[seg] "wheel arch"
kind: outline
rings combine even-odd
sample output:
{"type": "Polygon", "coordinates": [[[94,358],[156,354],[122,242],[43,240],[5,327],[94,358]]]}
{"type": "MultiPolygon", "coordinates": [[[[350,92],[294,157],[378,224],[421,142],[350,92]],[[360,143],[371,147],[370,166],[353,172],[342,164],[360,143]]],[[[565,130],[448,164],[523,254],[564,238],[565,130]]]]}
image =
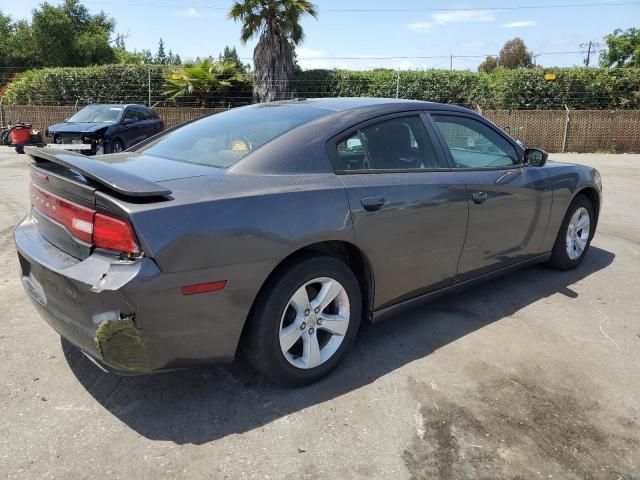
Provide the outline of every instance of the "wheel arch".
{"type": "Polygon", "coordinates": [[[240,337],[241,341],[244,337],[248,326],[252,320],[255,306],[273,277],[283,269],[302,258],[313,255],[327,255],[344,261],[354,274],[359,284],[362,296],[362,307],[363,319],[370,322],[372,320],[374,293],[374,276],[370,261],[364,252],[354,244],[346,241],[330,240],[309,244],[294,251],[277,264],[264,281],[254,299],[240,337]]]}
{"type": "Polygon", "coordinates": [[[588,198],[592,205],[594,210],[595,218],[595,222],[597,223],[599,217],[601,201],[600,196],[595,188],[591,186],[586,187],[582,188],[576,192],[572,200],[572,203],[578,195],[583,195],[588,198]]]}

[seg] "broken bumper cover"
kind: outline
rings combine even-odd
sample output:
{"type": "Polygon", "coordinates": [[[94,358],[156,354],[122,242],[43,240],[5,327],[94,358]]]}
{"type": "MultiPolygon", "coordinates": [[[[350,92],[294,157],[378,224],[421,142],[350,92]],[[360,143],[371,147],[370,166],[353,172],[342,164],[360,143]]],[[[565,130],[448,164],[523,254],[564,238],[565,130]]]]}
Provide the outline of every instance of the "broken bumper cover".
{"type": "Polygon", "coordinates": [[[95,252],[86,259],[81,261],[59,250],[39,234],[35,220],[30,215],[15,228],[14,235],[19,257],[22,283],[30,299],[44,320],[62,336],[111,372],[125,374],[146,373],[195,365],[228,361],[233,359],[244,320],[243,312],[233,307],[234,299],[225,292],[217,292],[212,295],[182,296],[179,286],[194,275],[187,272],[167,274],[160,271],[154,261],[144,257],[130,261],[121,261],[106,253],[95,252]]]}

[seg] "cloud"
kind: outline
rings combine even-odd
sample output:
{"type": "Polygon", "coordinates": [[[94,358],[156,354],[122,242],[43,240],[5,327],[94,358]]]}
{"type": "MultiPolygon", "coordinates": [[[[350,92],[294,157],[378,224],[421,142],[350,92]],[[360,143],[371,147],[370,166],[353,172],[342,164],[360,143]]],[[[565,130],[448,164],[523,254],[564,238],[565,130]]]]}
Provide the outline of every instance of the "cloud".
{"type": "Polygon", "coordinates": [[[436,23],[443,25],[453,23],[487,22],[491,22],[495,21],[495,17],[491,12],[484,10],[455,10],[453,11],[436,13],[431,16],[436,23]]]}
{"type": "Polygon", "coordinates": [[[430,22],[414,22],[416,23],[411,23],[404,26],[409,30],[416,32],[427,32],[431,31],[432,27],[432,23],[430,22]]]}
{"type": "Polygon", "coordinates": [[[177,16],[184,17],[200,17],[201,13],[195,8],[191,7],[185,9],[181,9],[176,12],[177,16]]]}
{"type": "Polygon", "coordinates": [[[507,28],[524,28],[531,27],[535,26],[538,22],[531,20],[527,21],[516,21],[508,23],[502,24],[502,27],[507,28]]]}

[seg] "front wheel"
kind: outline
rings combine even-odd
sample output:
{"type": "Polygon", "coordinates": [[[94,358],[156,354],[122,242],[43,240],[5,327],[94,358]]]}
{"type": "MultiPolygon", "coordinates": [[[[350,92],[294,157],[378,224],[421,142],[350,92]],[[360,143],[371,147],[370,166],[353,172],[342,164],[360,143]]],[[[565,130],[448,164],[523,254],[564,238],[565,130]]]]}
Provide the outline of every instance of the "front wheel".
{"type": "Polygon", "coordinates": [[[111,153],[119,153],[123,151],[124,149],[124,145],[122,141],[118,139],[114,139],[111,144],[111,153]]]}
{"type": "Polygon", "coordinates": [[[595,232],[595,219],[593,206],[590,200],[584,195],[578,195],[572,202],[567,211],[556,240],[549,263],[551,266],[561,270],[567,270],[575,268],[582,262],[590,246],[591,241],[595,232]]]}
{"type": "Polygon", "coordinates": [[[291,266],[280,270],[268,283],[258,299],[246,331],[243,348],[245,355],[253,366],[267,377],[284,384],[299,386],[312,383],[329,373],[340,363],[356,336],[361,318],[361,295],[359,285],[353,273],[345,263],[332,257],[320,256],[304,258],[291,266]]]}

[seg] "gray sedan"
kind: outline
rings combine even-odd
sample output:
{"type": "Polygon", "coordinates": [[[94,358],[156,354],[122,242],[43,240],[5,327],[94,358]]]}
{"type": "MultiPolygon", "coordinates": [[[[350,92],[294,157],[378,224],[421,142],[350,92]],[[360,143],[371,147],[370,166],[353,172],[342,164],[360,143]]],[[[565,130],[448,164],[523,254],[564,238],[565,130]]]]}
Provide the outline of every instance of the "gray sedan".
{"type": "Polygon", "coordinates": [[[422,102],[375,99],[301,99],[235,109],[176,127],[121,153],[90,159],[80,154],[31,148],[31,212],[16,228],[15,237],[24,288],[44,319],[99,367],[119,373],[144,373],[233,360],[240,347],[254,367],[271,378],[294,386],[310,383],[329,373],[342,359],[355,339],[361,321],[375,321],[408,306],[524,266],[545,262],[558,269],[574,269],[584,259],[595,231],[601,204],[601,179],[595,168],[549,162],[542,150],[525,149],[481,115],[460,107],[422,102]]]}

